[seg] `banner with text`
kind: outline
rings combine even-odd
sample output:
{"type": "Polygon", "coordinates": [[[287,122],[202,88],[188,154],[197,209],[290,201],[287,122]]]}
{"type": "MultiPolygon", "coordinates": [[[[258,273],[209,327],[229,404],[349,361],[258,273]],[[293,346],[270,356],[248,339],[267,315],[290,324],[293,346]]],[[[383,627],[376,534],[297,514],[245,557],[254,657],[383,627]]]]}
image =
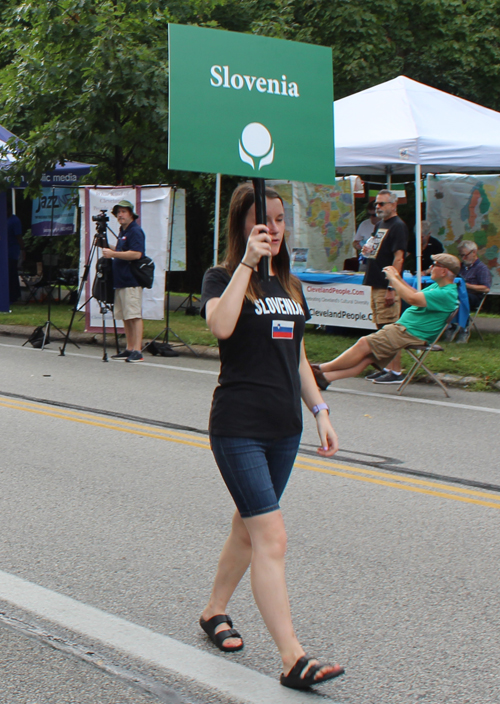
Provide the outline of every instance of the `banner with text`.
{"type": "Polygon", "coordinates": [[[377,330],[376,326],[372,319],[372,313],[370,301],[371,287],[362,285],[341,283],[337,285],[312,283],[303,282],[303,290],[312,318],[307,322],[319,325],[337,326],[377,330]]]}
{"type": "Polygon", "coordinates": [[[282,179],[329,184],[334,182],[333,107],[332,49],[328,48],[254,35],[189,26],[169,24],[169,169],[229,174],[253,178],[282,179]]]}
{"type": "Polygon", "coordinates": [[[44,187],[42,191],[41,195],[33,200],[32,207],[32,235],[37,236],[51,236],[70,235],[75,233],[76,209],[75,201],[76,197],[69,188],[56,188],[44,187]]]}

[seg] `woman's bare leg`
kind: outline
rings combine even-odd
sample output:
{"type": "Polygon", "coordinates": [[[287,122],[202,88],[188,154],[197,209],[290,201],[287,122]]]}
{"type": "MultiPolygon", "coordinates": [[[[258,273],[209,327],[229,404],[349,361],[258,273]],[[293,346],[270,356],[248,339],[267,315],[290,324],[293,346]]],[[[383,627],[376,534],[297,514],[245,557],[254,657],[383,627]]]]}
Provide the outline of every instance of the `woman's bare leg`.
{"type": "MultiPolygon", "coordinates": [[[[221,553],[211,595],[208,603],[202,614],[202,619],[207,620],[216,615],[225,614],[228,602],[249,566],[252,554],[252,546],[248,531],[238,511],[233,516],[231,531],[221,553]]],[[[232,638],[224,641],[225,646],[235,647],[241,644],[241,639],[232,638]]],[[[231,628],[226,622],[216,627],[216,633],[231,628]]]]}
{"type": "MultiPolygon", "coordinates": [[[[255,600],[265,623],[278,648],[283,661],[283,672],[287,675],[299,658],[305,653],[296,636],[293,628],[285,576],[285,558],[287,538],[281,511],[277,511],[243,519],[252,542],[251,583],[255,600]]],[[[318,674],[323,674],[332,670],[330,665],[320,670],[318,674]]]]}

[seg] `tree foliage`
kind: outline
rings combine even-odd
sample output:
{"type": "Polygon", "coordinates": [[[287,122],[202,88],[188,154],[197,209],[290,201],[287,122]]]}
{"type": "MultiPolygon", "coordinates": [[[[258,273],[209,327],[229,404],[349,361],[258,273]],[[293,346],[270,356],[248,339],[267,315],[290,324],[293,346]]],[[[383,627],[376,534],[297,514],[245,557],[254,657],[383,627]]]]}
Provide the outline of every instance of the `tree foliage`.
{"type": "Polygon", "coordinates": [[[29,172],[35,182],[46,168],[60,160],[76,159],[98,164],[92,176],[99,181],[112,179],[116,183],[164,180],[167,155],[167,113],[168,97],[167,24],[178,19],[170,8],[177,9],[182,20],[197,21],[197,10],[210,9],[214,3],[198,2],[168,3],[147,0],[56,0],[48,3],[35,0],[18,5],[2,33],[14,59],[2,69],[2,112],[0,121],[28,142],[16,145],[20,171],[29,172]]]}
{"type": "Polygon", "coordinates": [[[500,0],[371,0],[253,0],[15,0],[0,0],[0,81],[0,123],[26,141],[14,144],[18,159],[9,176],[29,173],[33,186],[38,185],[42,173],[58,161],[73,159],[97,164],[91,180],[103,183],[147,183],[176,181],[189,189],[189,204],[196,217],[191,223],[195,238],[209,261],[214,178],[210,175],[167,173],[168,72],[167,59],[167,22],[200,25],[324,45],[332,48],[336,99],[402,75],[500,111],[500,0]]]}

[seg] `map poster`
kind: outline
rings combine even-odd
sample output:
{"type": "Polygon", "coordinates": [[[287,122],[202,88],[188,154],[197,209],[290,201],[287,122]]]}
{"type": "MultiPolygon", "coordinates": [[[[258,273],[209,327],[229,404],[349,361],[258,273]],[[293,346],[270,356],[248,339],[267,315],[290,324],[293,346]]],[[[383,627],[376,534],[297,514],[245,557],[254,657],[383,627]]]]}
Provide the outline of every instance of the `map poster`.
{"type": "Polygon", "coordinates": [[[474,241],[478,247],[478,256],[488,267],[492,275],[492,293],[500,294],[500,175],[481,175],[448,174],[444,175],[428,175],[427,180],[427,219],[430,223],[433,236],[441,241],[447,252],[458,256],[458,245],[465,240],[474,241]]]}
{"type": "Polygon", "coordinates": [[[305,252],[306,262],[303,255],[297,262],[292,256],[292,266],[302,271],[342,271],[345,259],[355,256],[355,251],[352,246],[355,230],[354,192],[362,187],[358,176],[336,177],[334,186],[290,181],[268,181],[267,184],[278,192],[283,199],[284,203],[286,229],[285,234],[290,252],[299,251],[305,252]]]}

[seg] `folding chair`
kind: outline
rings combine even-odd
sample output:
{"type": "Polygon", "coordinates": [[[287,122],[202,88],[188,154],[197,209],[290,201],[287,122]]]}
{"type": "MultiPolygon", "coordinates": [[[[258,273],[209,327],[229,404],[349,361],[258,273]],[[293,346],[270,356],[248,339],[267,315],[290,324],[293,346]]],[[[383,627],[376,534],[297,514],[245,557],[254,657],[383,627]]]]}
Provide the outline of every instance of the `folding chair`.
{"type": "Polygon", "coordinates": [[[59,261],[59,255],[49,254],[43,254],[41,263],[37,263],[37,280],[31,282],[29,289],[29,295],[25,303],[28,305],[32,299],[36,303],[38,293],[42,291],[42,300],[52,293],[53,289],[57,287],[57,273],[56,268],[59,261]]]}
{"type": "Polygon", "coordinates": [[[475,321],[486,299],[490,292],[486,291],[483,295],[483,296],[478,307],[470,321],[471,328],[473,327],[479,335],[480,339],[484,342],[483,336],[476,325],[475,321]]]}
{"type": "Polygon", "coordinates": [[[405,378],[399,386],[397,391],[400,396],[404,389],[409,383],[419,368],[423,368],[429,377],[441,387],[447,397],[449,397],[447,390],[443,383],[439,380],[435,374],[428,369],[424,362],[430,352],[441,352],[445,350],[437,343],[447,328],[450,323],[458,312],[458,307],[449,315],[442,329],[432,343],[422,344],[410,344],[404,348],[413,359],[414,363],[405,378]],[[412,350],[416,350],[415,354],[412,350]]]}

